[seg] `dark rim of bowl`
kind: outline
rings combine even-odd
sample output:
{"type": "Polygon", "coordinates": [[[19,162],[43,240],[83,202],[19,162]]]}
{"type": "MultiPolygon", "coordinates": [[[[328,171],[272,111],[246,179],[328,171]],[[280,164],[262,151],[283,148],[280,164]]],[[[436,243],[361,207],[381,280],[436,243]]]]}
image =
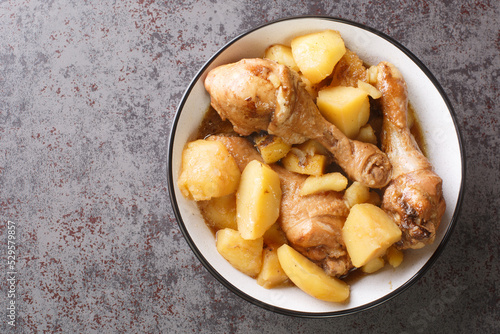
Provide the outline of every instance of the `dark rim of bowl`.
{"type": "Polygon", "coordinates": [[[310,15],[300,15],[274,20],[251,29],[235,37],[215,53],[202,67],[190,83],[182,98],[175,115],[171,129],[168,147],[168,167],[167,176],[171,203],[179,226],[183,235],[193,252],[208,271],[227,288],[241,298],[253,304],[263,308],[283,315],[310,318],[316,318],[335,317],[357,313],[377,306],[393,298],[403,292],[421,278],[434,263],[442,252],[452,233],[458,219],[463,197],[463,190],[465,186],[465,167],[466,169],[463,141],[459,129],[455,112],[448,98],[440,84],[430,71],[416,56],[400,43],[387,35],[363,24],[337,17],[310,15]],[[246,294],[237,288],[228,281],[216,270],[211,265],[203,256],[191,238],[185,226],[177,204],[174,187],[176,183],[173,179],[172,160],[173,144],[181,111],[189,95],[195,84],[215,59],[224,51],[237,41],[249,34],[264,27],[280,22],[297,20],[301,19],[317,19],[333,21],[353,26],[370,32],[388,41],[399,49],[415,63],[426,75],[432,82],[446,104],[453,121],[458,139],[461,157],[461,165],[462,171],[460,188],[456,206],[449,225],[443,238],[435,251],[429,259],[415,275],[394,291],[372,302],[356,307],[340,311],[311,313],[286,309],[270,305],[246,294]]]}

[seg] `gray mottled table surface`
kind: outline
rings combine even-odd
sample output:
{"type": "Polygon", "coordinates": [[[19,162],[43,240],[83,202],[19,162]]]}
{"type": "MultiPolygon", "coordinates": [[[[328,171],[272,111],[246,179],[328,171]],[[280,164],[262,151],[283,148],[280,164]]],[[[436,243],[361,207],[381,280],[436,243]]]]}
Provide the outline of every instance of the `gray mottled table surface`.
{"type": "Polygon", "coordinates": [[[491,333],[500,331],[499,296],[499,148],[500,3],[496,1],[293,1],[151,1],[44,1],[0,1],[0,249],[1,253],[0,332],[30,333],[150,333],[331,333],[491,333]],[[177,106],[191,78],[210,55],[234,37],[252,27],[279,18],[304,14],[330,15],[357,21],[392,36],[417,55],[439,80],[455,108],[466,149],[467,169],[463,208],[453,236],[438,261],[415,285],[387,303],[356,315],[322,320],[293,318],[266,311],[235,296],[209,274],[191,252],[178,227],[170,205],[166,177],[166,152],[170,126],[177,106]],[[15,223],[16,282],[8,281],[8,234],[15,223]],[[14,327],[9,324],[9,314],[15,314],[14,327]],[[13,299],[16,307],[13,313],[8,308],[13,299]],[[8,296],[12,287],[16,297],[8,296]]]}

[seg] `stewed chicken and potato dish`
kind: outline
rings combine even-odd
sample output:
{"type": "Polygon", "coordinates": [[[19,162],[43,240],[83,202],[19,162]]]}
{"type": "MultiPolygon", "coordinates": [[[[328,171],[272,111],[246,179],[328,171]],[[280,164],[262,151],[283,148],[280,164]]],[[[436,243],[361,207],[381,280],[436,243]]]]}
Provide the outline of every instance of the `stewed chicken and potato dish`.
{"type": "Polygon", "coordinates": [[[406,83],[399,70],[387,61],[370,67],[346,46],[340,34],[332,29],[295,37],[289,45],[270,45],[262,58],[245,59],[211,69],[205,80],[205,87],[211,98],[211,106],[197,136],[184,147],[178,186],[184,196],[196,202],[207,224],[216,234],[215,246],[220,254],[238,270],[256,279],[257,283],[266,288],[292,284],[318,299],[335,302],[348,300],[350,288],[344,279],[354,272],[373,273],[388,264],[396,268],[401,263],[404,249],[417,249],[433,242],[446,206],[442,193],[442,182],[419,147],[418,124],[409,109],[406,83]]]}

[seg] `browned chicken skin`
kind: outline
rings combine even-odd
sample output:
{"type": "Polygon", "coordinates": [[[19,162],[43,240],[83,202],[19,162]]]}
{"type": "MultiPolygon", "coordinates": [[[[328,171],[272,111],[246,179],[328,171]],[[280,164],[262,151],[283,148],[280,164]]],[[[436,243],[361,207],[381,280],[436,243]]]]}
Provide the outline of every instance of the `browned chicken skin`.
{"type": "Polygon", "coordinates": [[[397,244],[399,249],[420,248],[434,241],[435,235],[446,206],[442,191],[442,179],[434,172],[430,163],[418,147],[407,125],[407,107],[408,101],[406,84],[399,70],[391,64],[386,62],[381,62],[378,66],[378,74],[376,87],[381,91],[382,95],[380,101],[383,114],[382,148],[389,158],[393,168],[392,179],[384,194],[382,208],[390,214],[403,232],[402,239],[397,244]]]}
{"type": "MultiPolygon", "coordinates": [[[[277,165],[270,165],[279,174],[282,190],[282,197],[280,213],[278,221],[288,240],[293,247],[322,267],[326,273],[332,276],[343,276],[351,269],[352,265],[344,244],[341,233],[342,228],[349,211],[342,197],[342,193],[334,192],[328,192],[304,196],[299,195],[300,188],[304,181],[306,176],[290,172],[277,165]]],[[[249,141],[243,137],[214,135],[207,139],[221,141],[233,156],[242,171],[251,160],[262,160],[261,156],[249,141]]]]}
{"type": "Polygon", "coordinates": [[[325,192],[301,197],[299,193],[306,176],[290,172],[278,165],[272,168],[277,171],[283,181],[282,185],[283,193],[280,216],[278,220],[289,241],[295,249],[321,266],[328,275],[335,276],[341,276],[347,274],[352,267],[342,236],[342,229],[349,211],[343,198],[343,194],[339,192],[325,192]]]}
{"type": "Polygon", "coordinates": [[[284,139],[287,143],[294,144],[303,142],[307,139],[315,139],[328,149],[332,153],[336,163],[347,173],[350,178],[373,188],[379,188],[385,186],[389,181],[391,173],[391,165],[386,155],[373,145],[349,139],[336,127],[323,118],[310,95],[306,91],[297,73],[284,66],[270,60],[259,59],[244,59],[236,63],[221,66],[210,71],[205,81],[205,86],[211,97],[211,104],[223,119],[229,119],[233,125],[236,132],[242,135],[248,135],[255,131],[265,130],[284,139]]]}

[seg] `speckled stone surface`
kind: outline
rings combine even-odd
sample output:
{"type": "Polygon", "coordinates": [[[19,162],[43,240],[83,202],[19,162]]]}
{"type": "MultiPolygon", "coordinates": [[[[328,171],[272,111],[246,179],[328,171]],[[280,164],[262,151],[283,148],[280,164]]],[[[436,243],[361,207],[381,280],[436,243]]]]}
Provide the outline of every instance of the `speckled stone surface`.
{"type": "Polygon", "coordinates": [[[500,133],[499,89],[500,59],[500,2],[484,0],[444,1],[226,1],[150,1],[31,1],[0,1],[0,259],[0,305],[1,333],[318,333],[498,333],[500,329],[499,281],[500,133]],[[466,151],[467,169],[463,207],[454,234],[438,261],[416,284],[385,304],[352,316],[321,320],[294,318],[264,310],[237,297],[213,278],[193,255],[179,230],[171,208],[167,188],[166,155],[169,130],[177,106],[191,78],[211,54],[235,36],[252,27],[278,18],[304,14],[332,15],[360,22],[394,37],[421,59],[439,80],[455,108],[466,151]],[[8,235],[15,223],[15,285],[8,274],[8,235]],[[8,309],[12,299],[15,303],[15,312],[8,309]],[[15,327],[8,324],[15,313],[15,327]],[[15,298],[8,295],[14,288],[15,298]]]}

